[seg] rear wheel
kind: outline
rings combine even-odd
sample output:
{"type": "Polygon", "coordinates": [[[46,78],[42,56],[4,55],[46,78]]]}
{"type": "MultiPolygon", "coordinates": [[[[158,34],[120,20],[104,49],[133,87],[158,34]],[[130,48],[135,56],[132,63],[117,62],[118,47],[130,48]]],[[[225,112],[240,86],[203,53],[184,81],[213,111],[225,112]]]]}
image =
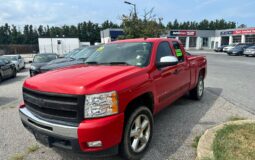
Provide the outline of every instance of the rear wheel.
{"type": "Polygon", "coordinates": [[[198,80],[198,82],[195,88],[190,91],[190,96],[192,99],[199,100],[202,98],[204,91],[204,78],[200,73],[198,80]]]}
{"type": "Polygon", "coordinates": [[[120,152],[123,157],[124,158],[130,160],[136,160],[141,159],[141,158],[146,151],[150,142],[152,136],[153,126],[153,117],[151,112],[147,107],[143,106],[141,106],[132,113],[129,117],[126,122],[125,129],[124,127],[123,139],[120,148],[120,152]]]}

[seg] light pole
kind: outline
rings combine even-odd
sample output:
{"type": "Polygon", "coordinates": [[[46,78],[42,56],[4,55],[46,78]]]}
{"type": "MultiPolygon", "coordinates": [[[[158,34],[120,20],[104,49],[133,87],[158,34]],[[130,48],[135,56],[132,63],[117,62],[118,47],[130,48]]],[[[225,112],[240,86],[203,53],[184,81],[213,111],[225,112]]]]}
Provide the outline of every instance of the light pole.
{"type": "Polygon", "coordinates": [[[134,8],[134,13],[136,17],[137,15],[136,8],[136,4],[126,1],[123,2],[129,5],[132,5],[134,8]]]}

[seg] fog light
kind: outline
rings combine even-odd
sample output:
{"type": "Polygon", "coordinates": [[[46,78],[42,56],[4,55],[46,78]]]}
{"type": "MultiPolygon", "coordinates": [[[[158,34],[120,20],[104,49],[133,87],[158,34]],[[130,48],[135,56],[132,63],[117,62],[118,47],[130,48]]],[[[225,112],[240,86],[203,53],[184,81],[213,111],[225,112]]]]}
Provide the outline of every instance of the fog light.
{"type": "Polygon", "coordinates": [[[88,147],[102,147],[102,142],[100,141],[94,141],[86,143],[88,144],[88,147]]]}

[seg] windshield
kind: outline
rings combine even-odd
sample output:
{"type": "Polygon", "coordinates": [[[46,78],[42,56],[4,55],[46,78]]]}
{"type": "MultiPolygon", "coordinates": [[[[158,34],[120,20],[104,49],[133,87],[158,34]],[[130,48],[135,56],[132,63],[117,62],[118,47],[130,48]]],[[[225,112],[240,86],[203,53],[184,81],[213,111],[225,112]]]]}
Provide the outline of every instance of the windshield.
{"type": "Polygon", "coordinates": [[[16,56],[4,56],[5,58],[11,61],[17,61],[18,59],[18,57],[16,56]]]}
{"type": "Polygon", "coordinates": [[[8,59],[5,57],[0,57],[0,61],[3,63],[10,63],[8,59]]]}
{"type": "Polygon", "coordinates": [[[83,49],[79,52],[71,56],[72,58],[77,59],[86,59],[95,52],[98,48],[99,47],[87,47],[89,48],[85,48],[83,49]]]}
{"type": "Polygon", "coordinates": [[[64,57],[71,57],[72,59],[72,55],[73,56],[79,52],[80,51],[82,50],[80,49],[75,49],[65,54],[64,57]]]}
{"type": "Polygon", "coordinates": [[[237,46],[233,49],[241,49],[246,46],[242,45],[238,45],[240,46],[237,46]]]}
{"type": "Polygon", "coordinates": [[[36,55],[34,58],[33,62],[38,63],[43,63],[48,62],[57,58],[57,56],[53,54],[39,54],[41,55],[36,55]]]}
{"type": "Polygon", "coordinates": [[[133,43],[129,43],[125,42],[127,43],[119,43],[107,44],[98,48],[94,54],[90,57],[87,59],[86,63],[108,64],[125,64],[143,67],[147,66],[149,63],[150,55],[152,47],[152,43],[138,42],[133,43]]]}
{"type": "Polygon", "coordinates": [[[255,46],[252,46],[247,49],[255,49],[255,46]]]}

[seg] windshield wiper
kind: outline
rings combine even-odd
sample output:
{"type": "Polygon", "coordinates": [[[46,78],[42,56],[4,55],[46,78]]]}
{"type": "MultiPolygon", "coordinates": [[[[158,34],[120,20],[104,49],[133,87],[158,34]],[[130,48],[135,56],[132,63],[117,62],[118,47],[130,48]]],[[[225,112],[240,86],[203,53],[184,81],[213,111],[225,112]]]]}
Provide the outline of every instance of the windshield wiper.
{"type": "Polygon", "coordinates": [[[101,63],[99,64],[103,64],[116,65],[131,65],[126,62],[108,62],[106,63],[101,63]]]}
{"type": "Polygon", "coordinates": [[[88,64],[98,64],[98,62],[94,61],[89,61],[84,63],[88,64]]]}

